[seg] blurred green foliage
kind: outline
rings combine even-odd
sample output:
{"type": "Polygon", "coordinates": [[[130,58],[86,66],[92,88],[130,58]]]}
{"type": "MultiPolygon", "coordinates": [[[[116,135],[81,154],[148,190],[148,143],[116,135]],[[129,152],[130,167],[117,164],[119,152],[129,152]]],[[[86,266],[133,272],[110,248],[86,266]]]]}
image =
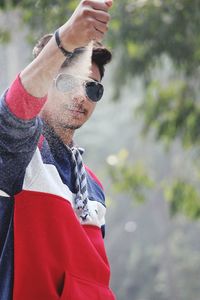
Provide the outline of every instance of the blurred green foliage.
{"type": "MultiPolygon", "coordinates": [[[[175,1],[169,0],[143,0],[133,1],[123,0],[116,4],[111,25],[112,29],[109,34],[110,42],[116,52],[118,62],[114,76],[116,90],[115,95],[117,98],[120,94],[120,88],[126,80],[139,75],[143,78],[145,92],[145,96],[137,111],[144,121],[143,133],[147,134],[153,130],[156,139],[164,141],[168,148],[175,140],[179,140],[183,147],[195,149],[199,153],[200,133],[200,109],[199,92],[200,86],[199,82],[200,68],[200,31],[199,33],[200,20],[199,16],[200,10],[200,2],[196,0],[179,0],[175,1]],[[169,74],[166,76],[166,69],[171,66],[169,74]],[[118,47],[121,51],[117,51],[118,47]]],[[[199,218],[200,196],[197,187],[181,178],[176,178],[172,184],[165,187],[163,192],[169,200],[172,216],[176,213],[182,213],[194,219],[199,218]]],[[[126,171],[121,170],[126,178],[126,173],[131,167],[129,162],[124,167],[126,171]]],[[[123,181],[117,179],[118,184],[123,186],[123,181]]],[[[194,165],[197,166],[197,160],[193,159],[194,165]]],[[[141,181],[141,186],[146,183],[141,181]]]]}
{"type": "Polygon", "coordinates": [[[181,179],[179,180],[175,180],[171,186],[167,188],[166,187],[165,193],[166,197],[171,204],[171,211],[172,215],[173,215],[180,212],[192,219],[195,219],[200,218],[200,195],[196,188],[192,185],[187,182],[181,179]]]}
{"type": "Polygon", "coordinates": [[[152,126],[155,130],[157,140],[163,140],[167,145],[177,137],[180,138],[184,147],[199,146],[200,144],[200,103],[195,100],[195,91],[183,80],[177,80],[171,81],[164,87],[159,81],[153,81],[148,86],[145,101],[139,106],[138,112],[144,113],[144,127],[143,132],[147,133],[152,126]]]}
{"type": "MultiPolygon", "coordinates": [[[[178,68],[182,68],[188,74],[193,74],[197,69],[200,57],[199,44],[200,35],[199,34],[199,28],[200,22],[199,18],[200,2],[197,0],[179,0],[175,1],[169,0],[140,0],[136,1],[128,0],[122,0],[114,3],[113,20],[111,23],[110,40],[115,48],[118,44],[124,48],[123,55],[127,62],[126,66],[131,74],[135,74],[139,72],[144,72],[150,67],[154,65],[155,61],[164,53],[171,58],[178,68]]],[[[127,72],[127,68],[123,71],[127,72]]]]}
{"type": "Polygon", "coordinates": [[[5,44],[9,42],[10,40],[10,35],[9,31],[5,30],[4,30],[0,28],[0,42],[1,44],[5,44]]]}
{"type": "Polygon", "coordinates": [[[26,0],[17,1],[11,0],[6,0],[4,1],[0,1],[0,8],[4,10],[17,9],[21,11],[22,17],[22,21],[28,25],[30,30],[30,34],[28,38],[31,42],[35,42],[38,37],[43,35],[49,32],[54,32],[56,28],[62,25],[72,13],[76,7],[79,1],[75,0],[71,1],[57,0],[59,1],[47,0],[39,0],[35,1],[31,0],[26,1],[26,0]]]}
{"type": "Polygon", "coordinates": [[[138,162],[134,165],[130,160],[128,151],[126,149],[122,149],[119,153],[115,155],[111,155],[107,158],[107,162],[109,167],[109,173],[112,180],[114,191],[118,193],[130,194],[133,199],[139,203],[144,202],[146,197],[146,193],[148,189],[154,187],[154,182],[148,175],[143,164],[138,162]]]}

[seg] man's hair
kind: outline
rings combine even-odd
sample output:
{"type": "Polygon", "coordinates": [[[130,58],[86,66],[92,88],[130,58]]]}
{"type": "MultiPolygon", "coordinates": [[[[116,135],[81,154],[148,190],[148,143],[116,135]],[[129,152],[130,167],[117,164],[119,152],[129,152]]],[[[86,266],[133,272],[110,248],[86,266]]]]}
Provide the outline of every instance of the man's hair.
{"type": "MultiPolygon", "coordinates": [[[[95,63],[99,69],[101,78],[101,80],[104,75],[105,70],[104,66],[111,61],[112,55],[110,51],[99,42],[94,42],[93,46],[92,55],[92,63],[95,63]]],[[[47,34],[40,38],[33,49],[33,55],[35,59],[53,36],[53,34],[47,34]]],[[[74,50],[73,55],[65,60],[61,67],[66,67],[71,64],[70,63],[83,48],[79,48],[74,50]]]]}

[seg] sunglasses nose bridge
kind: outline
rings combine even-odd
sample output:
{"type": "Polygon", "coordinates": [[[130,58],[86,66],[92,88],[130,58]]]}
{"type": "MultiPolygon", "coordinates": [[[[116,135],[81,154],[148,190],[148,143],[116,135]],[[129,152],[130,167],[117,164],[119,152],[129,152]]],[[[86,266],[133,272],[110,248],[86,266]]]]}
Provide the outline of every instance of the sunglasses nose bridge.
{"type": "Polygon", "coordinates": [[[70,95],[72,98],[81,99],[79,100],[83,101],[87,99],[87,97],[84,86],[81,83],[80,85],[73,88],[73,90],[71,90],[70,95]]]}

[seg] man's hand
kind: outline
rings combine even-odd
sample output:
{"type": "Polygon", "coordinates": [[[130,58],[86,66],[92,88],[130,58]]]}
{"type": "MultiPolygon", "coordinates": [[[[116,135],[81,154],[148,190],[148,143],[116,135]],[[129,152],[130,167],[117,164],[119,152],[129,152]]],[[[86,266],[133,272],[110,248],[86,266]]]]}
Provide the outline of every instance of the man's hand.
{"type": "Polygon", "coordinates": [[[82,0],[70,18],[60,29],[60,37],[63,47],[67,49],[68,51],[72,51],[76,48],[84,46],[88,44],[92,40],[101,41],[108,29],[108,23],[110,19],[110,16],[108,12],[109,9],[112,5],[112,0],[82,0]]]}

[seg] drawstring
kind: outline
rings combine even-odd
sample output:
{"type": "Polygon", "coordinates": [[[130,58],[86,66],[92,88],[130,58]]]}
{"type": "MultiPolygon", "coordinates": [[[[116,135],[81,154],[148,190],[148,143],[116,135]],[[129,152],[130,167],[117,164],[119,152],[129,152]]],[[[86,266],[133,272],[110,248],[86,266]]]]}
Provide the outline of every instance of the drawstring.
{"type": "Polygon", "coordinates": [[[81,153],[79,152],[82,150],[72,146],[71,150],[73,162],[75,180],[76,196],[75,194],[74,202],[75,210],[77,214],[82,220],[82,221],[86,221],[89,215],[88,204],[88,200],[87,181],[85,168],[83,164],[81,153]]]}

